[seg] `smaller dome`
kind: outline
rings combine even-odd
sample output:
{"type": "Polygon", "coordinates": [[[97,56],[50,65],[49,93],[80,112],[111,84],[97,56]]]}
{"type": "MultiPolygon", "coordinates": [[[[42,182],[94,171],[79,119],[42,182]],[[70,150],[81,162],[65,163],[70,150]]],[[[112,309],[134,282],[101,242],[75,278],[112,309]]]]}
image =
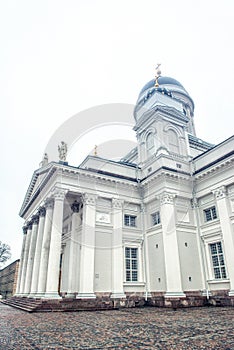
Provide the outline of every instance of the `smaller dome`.
{"type": "MultiPolygon", "coordinates": [[[[159,86],[160,85],[175,85],[180,87],[185,90],[181,83],[174,79],[173,78],[160,76],[158,79],[159,86]]],[[[140,92],[141,95],[144,91],[149,89],[150,88],[155,87],[155,79],[153,79],[147,83],[142,89],[140,92]]]]}

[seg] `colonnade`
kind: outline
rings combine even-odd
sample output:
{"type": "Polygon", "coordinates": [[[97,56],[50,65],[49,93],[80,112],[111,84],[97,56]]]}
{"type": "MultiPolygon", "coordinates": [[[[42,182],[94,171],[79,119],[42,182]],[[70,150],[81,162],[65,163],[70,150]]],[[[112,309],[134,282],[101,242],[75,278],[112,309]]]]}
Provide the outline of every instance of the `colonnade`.
{"type": "Polygon", "coordinates": [[[36,215],[33,215],[31,219],[23,228],[23,241],[17,287],[16,292],[17,296],[39,297],[52,298],[59,298],[58,290],[58,286],[60,262],[61,247],[63,220],[63,209],[66,192],[59,189],[54,192],[50,199],[46,200],[44,206],[39,208],[36,215]]]}
{"type": "MultiPolygon", "coordinates": [[[[31,219],[23,228],[23,241],[17,287],[15,296],[27,297],[55,299],[60,298],[59,291],[59,281],[61,261],[62,237],[64,214],[64,200],[66,195],[66,191],[59,189],[54,191],[52,196],[46,200],[44,206],[39,208],[36,215],[33,215],[31,219]]],[[[86,194],[83,197],[83,214],[81,236],[80,241],[81,249],[79,249],[78,239],[76,236],[78,232],[78,228],[81,224],[80,208],[82,204],[75,201],[70,207],[72,211],[68,269],[68,279],[66,297],[89,298],[95,298],[94,288],[95,238],[96,208],[96,195],[86,194]],[[78,255],[80,255],[79,272],[76,265],[78,255]]],[[[117,199],[113,199],[112,203],[113,209],[113,228],[112,251],[112,271],[113,280],[112,287],[112,297],[124,297],[123,286],[123,267],[122,232],[122,202],[117,199]]]]}

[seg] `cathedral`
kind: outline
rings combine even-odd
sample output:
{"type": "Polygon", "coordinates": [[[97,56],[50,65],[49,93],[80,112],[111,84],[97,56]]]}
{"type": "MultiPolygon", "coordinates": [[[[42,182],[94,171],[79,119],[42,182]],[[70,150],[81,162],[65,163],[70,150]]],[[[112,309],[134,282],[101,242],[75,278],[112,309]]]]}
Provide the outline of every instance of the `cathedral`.
{"type": "Polygon", "coordinates": [[[139,94],[134,111],[134,116],[137,146],[117,161],[102,158],[97,155],[89,155],[77,168],[66,163],[66,142],[59,147],[60,161],[43,162],[33,175],[19,214],[24,220],[22,249],[15,297],[45,300],[69,300],[90,301],[94,305],[103,300],[119,307],[143,305],[166,306],[200,306],[210,304],[234,305],[234,179],[233,162],[234,136],[215,146],[196,136],[194,122],[194,102],[182,84],[173,78],[162,76],[158,67],[156,77],[145,85],[139,94]]]}

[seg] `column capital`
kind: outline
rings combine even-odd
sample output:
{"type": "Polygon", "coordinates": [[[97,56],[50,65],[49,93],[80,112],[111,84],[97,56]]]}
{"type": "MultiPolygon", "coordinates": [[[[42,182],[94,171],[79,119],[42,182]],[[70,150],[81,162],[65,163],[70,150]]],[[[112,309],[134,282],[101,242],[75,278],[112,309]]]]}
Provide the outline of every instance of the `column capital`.
{"type": "Polygon", "coordinates": [[[95,206],[96,204],[96,202],[97,196],[93,194],[85,193],[83,196],[83,202],[87,205],[91,205],[95,206]]]}
{"type": "Polygon", "coordinates": [[[37,225],[39,222],[39,215],[33,215],[32,219],[32,223],[37,225]]]}
{"type": "Polygon", "coordinates": [[[73,213],[78,213],[79,212],[80,204],[80,202],[79,204],[76,200],[72,203],[71,207],[71,211],[72,209],[73,213]]]}
{"type": "Polygon", "coordinates": [[[115,209],[122,209],[123,204],[123,200],[122,200],[118,198],[112,198],[112,207],[115,209]]]}
{"type": "Polygon", "coordinates": [[[219,186],[221,187],[212,190],[212,191],[214,195],[217,200],[226,197],[226,187],[224,186],[219,186]]]}
{"type": "Polygon", "coordinates": [[[163,192],[157,197],[160,199],[160,203],[161,205],[168,204],[173,204],[174,199],[176,196],[176,194],[175,193],[165,192],[167,191],[163,192]]]}
{"type": "Polygon", "coordinates": [[[68,191],[58,188],[54,188],[52,192],[52,197],[53,197],[55,201],[59,200],[63,201],[67,192],[68,191]]]}
{"type": "Polygon", "coordinates": [[[24,226],[22,227],[23,233],[23,234],[27,234],[28,226],[24,226]]]}
{"type": "Polygon", "coordinates": [[[39,218],[40,217],[45,217],[46,213],[46,208],[44,207],[40,207],[38,211],[39,218]]]}
{"type": "Polygon", "coordinates": [[[48,209],[52,209],[54,205],[54,203],[52,199],[51,198],[47,198],[44,205],[46,210],[48,209]]]}
{"type": "Polygon", "coordinates": [[[31,221],[30,220],[27,224],[27,228],[28,230],[32,230],[32,228],[33,222],[31,221]]]}

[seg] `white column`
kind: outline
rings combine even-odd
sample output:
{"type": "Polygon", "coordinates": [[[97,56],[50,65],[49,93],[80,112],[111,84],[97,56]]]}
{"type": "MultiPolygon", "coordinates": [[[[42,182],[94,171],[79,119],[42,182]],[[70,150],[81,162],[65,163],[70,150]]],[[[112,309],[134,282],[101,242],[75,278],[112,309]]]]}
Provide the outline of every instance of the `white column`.
{"type": "Polygon", "coordinates": [[[20,294],[20,288],[21,280],[22,276],[23,264],[25,257],[26,240],[27,236],[27,227],[23,227],[23,240],[21,253],[20,262],[18,277],[17,284],[16,292],[15,296],[21,295],[20,294]]]}
{"type": "Polygon", "coordinates": [[[27,266],[26,276],[25,283],[24,293],[28,295],[30,292],[31,287],[32,275],[34,260],[36,244],[37,236],[38,224],[39,220],[39,216],[34,215],[32,219],[33,224],[32,227],[32,231],[30,244],[29,251],[27,266]]]}
{"type": "Polygon", "coordinates": [[[234,296],[234,256],[233,252],[234,248],[234,237],[228,210],[226,192],[226,188],[223,186],[213,191],[216,198],[219,216],[223,238],[224,245],[223,249],[225,253],[226,266],[227,268],[228,275],[230,282],[230,289],[229,296],[234,296]]]}
{"type": "Polygon", "coordinates": [[[165,263],[166,281],[167,290],[165,296],[166,297],[185,297],[182,288],[180,264],[178,245],[176,228],[175,215],[174,199],[175,195],[164,191],[160,197],[161,209],[161,217],[163,238],[164,254],[165,263]]]}
{"type": "Polygon", "coordinates": [[[33,268],[31,286],[30,297],[36,297],[38,284],[39,271],[40,267],[40,263],[42,244],[43,234],[44,230],[45,216],[46,212],[45,208],[40,208],[38,213],[39,215],[39,221],[37,238],[35,251],[33,268]]]}
{"type": "Polygon", "coordinates": [[[78,290],[77,286],[78,270],[77,272],[78,267],[76,263],[77,261],[77,257],[79,253],[79,248],[80,246],[78,240],[78,228],[81,224],[81,220],[80,216],[79,209],[80,204],[76,201],[71,205],[72,213],[73,211],[72,218],[72,226],[71,231],[70,246],[69,253],[68,274],[68,288],[66,296],[68,298],[74,298],[75,294],[78,290]]]}
{"type": "Polygon", "coordinates": [[[83,222],[81,244],[82,244],[81,249],[80,272],[80,276],[79,291],[77,298],[96,298],[96,295],[94,293],[94,266],[95,244],[95,227],[96,205],[96,199],[95,195],[85,194],[84,198],[83,217],[83,222]]]}
{"type": "Polygon", "coordinates": [[[25,296],[25,291],[24,293],[25,288],[25,284],[27,268],[29,251],[30,244],[32,231],[32,222],[29,222],[27,225],[27,234],[25,246],[25,251],[24,258],[23,262],[21,279],[20,286],[20,294],[21,296],[25,296]]]}
{"type": "Polygon", "coordinates": [[[55,299],[60,298],[58,291],[59,277],[60,267],[61,245],[62,238],[63,216],[63,209],[64,205],[65,191],[60,189],[56,189],[53,194],[54,200],[54,206],[52,226],[51,233],[50,247],[49,251],[48,270],[47,276],[46,289],[44,297],[47,298],[51,298],[55,299]]]}
{"type": "Polygon", "coordinates": [[[112,244],[112,291],[111,298],[124,298],[126,297],[124,293],[123,286],[123,277],[124,273],[123,268],[124,261],[123,260],[123,253],[122,230],[122,222],[123,218],[122,213],[122,201],[118,199],[112,198],[113,217],[113,221],[112,244]]]}
{"type": "Polygon", "coordinates": [[[47,274],[49,253],[50,243],[51,232],[53,213],[53,203],[51,200],[47,200],[45,204],[46,212],[44,227],[43,234],[41,251],[40,262],[40,266],[38,274],[38,276],[37,297],[43,297],[46,289],[47,274]]]}

